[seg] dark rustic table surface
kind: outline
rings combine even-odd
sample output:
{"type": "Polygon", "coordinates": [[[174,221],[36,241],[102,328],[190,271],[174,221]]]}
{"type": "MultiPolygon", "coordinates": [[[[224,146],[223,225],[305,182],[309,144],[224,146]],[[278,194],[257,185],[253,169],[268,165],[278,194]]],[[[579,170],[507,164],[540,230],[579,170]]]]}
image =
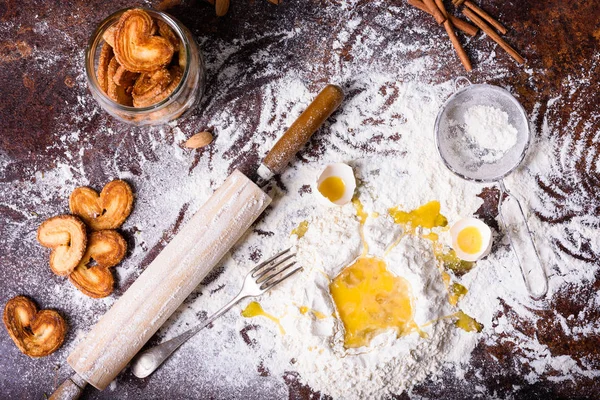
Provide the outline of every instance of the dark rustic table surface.
{"type": "MultiPolygon", "coordinates": [[[[122,141],[120,136],[96,135],[100,126],[117,132],[144,131],[121,124],[97,108],[85,85],[83,55],[90,33],[105,16],[121,8],[138,5],[157,7],[165,4],[133,1],[5,1],[0,2],[0,279],[0,305],[16,294],[28,294],[43,306],[51,295],[22,279],[21,269],[29,268],[28,280],[60,282],[47,268],[44,254],[25,249],[20,238],[33,232],[46,215],[31,219],[29,231],[12,231],[40,205],[36,197],[24,198],[19,188],[23,182],[34,182],[36,174],[70,162],[65,152],[78,147],[76,143],[61,144],[60,128],[69,125],[80,131],[87,144],[81,167],[89,180],[103,182],[113,177],[113,167],[104,161],[121,145],[130,172],[136,176],[135,139],[122,141]],[[79,119],[78,112],[89,117],[79,119]]],[[[357,69],[375,64],[381,69],[392,71],[406,60],[427,56],[434,62],[424,70],[420,79],[437,84],[464,74],[442,30],[428,17],[399,0],[285,0],[279,7],[262,0],[233,0],[228,15],[217,19],[213,7],[202,1],[173,2],[168,11],[182,21],[198,39],[209,66],[207,73],[208,87],[201,105],[190,119],[179,124],[186,137],[196,132],[213,110],[226,106],[231,99],[241,97],[250,105],[260,101],[252,90],[293,70],[315,89],[334,80],[341,64],[357,69]],[[333,39],[347,20],[361,18],[356,32],[376,32],[381,38],[368,60],[354,55],[352,39],[341,48],[333,49],[333,39]],[[229,54],[226,63],[213,62],[220,57],[218,43],[245,42],[238,54],[229,54]],[[377,58],[396,42],[414,43],[412,49],[383,61],[377,58]],[[251,57],[267,48],[274,54],[273,65],[254,65],[251,57]],[[383,13],[394,13],[405,20],[396,27],[383,26],[376,17],[383,13]],[[229,64],[238,64],[245,73],[222,75],[215,65],[224,68],[229,64]],[[296,35],[282,35],[287,30],[295,30],[296,35]],[[422,31],[408,28],[421,25],[422,31]]],[[[593,136],[600,130],[599,91],[600,8],[596,2],[488,0],[481,2],[488,11],[512,27],[508,40],[528,59],[526,66],[519,66],[498,48],[492,64],[484,61],[495,46],[490,40],[475,40],[467,47],[474,60],[474,71],[467,75],[474,82],[488,82],[511,87],[530,114],[539,103],[538,115],[544,115],[549,100],[560,96],[558,109],[552,113],[557,133],[587,146],[587,154],[569,165],[550,160],[563,169],[564,180],[558,176],[540,186],[565,210],[556,217],[538,216],[554,225],[574,216],[597,216],[600,212],[600,169],[590,167],[600,153],[600,142],[593,136]],[[569,209],[560,194],[584,191],[587,201],[576,209],[569,209]]],[[[473,351],[472,371],[462,381],[450,375],[418,385],[412,394],[426,398],[471,398],[482,387],[502,398],[600,398],[600,383],[597,378],[581,376],[560,383],[546,378],[531,384],[525,377],[528,370],[514,359],[519,350],[506,341],[494,346],[482,343],[473,351]]],[[[567,288],[549,299],[549,309],[538,311],[542,321],[534,325],[523,320],[522,334],[537,336],[553,355],[569,355],[574,360],[600,369],[600,337],[596,332],[574,340],[565,330],[600,319],[600,307],[589,309],[588,304],[600,289],[599,274],[584,289],[572,294],[567,288]],[[586,309],[585,320],[557,318],[576,314],[586,309]]],[[[54,389],[58,380],[70,375],[64,350],[39,360],[29,359],[17,350],[3,328],[0,333],[0,398],[42,398],[54,389]]],[[[186,386],[175,381],[151,386],[125,372],[118,379],[118,392],[86,390],[85,398],[187,398],[186,386]]],[[[593,266],[598,266],[600,255],[592,243],[581,240],[574,245],[557,243],[557,248],[593,266]]],[[[211,389],[211,383],[206,381],[204,398],[262,398],[260,379],[242,393],[211,389]]],[[[254,168],[261,155],[255,154],[251,145],[238,150],[235,145],[225,163],[254,168]]],[[[292,399],[319,397],[301,384],[292,372],[284,377],[292,399]]],[[[87,330],[79,315],[65,315],[72,328],[66,340],[73,341],[76,329],[87,330]]],[[[65,198],[54,198],[44,205],[63,213],[65,198]]],[[[231,111],[240,118],[252,118],[250,107],[231,111]]],[[[157,243],[139,270],[143,269],[165,243],[157,243]]],[[[130,282],[121,283],[114,296],[119,296],[130,282]]],[[[533,120],[538,130],[543,126],[542,117],[533,120]]],[[[166,221],[171,230],[177,230],[176,221],[166,221]]],[[[320,141],[315,137],[311,149],[318,148],[320,141]]],[[[558,150],[548,157],[559,157],[558,150]]],[[[209,156],[201,151],[196,157],[209,156]]],[[[498,310],[509,315],[511,310],[498,310]]]]}

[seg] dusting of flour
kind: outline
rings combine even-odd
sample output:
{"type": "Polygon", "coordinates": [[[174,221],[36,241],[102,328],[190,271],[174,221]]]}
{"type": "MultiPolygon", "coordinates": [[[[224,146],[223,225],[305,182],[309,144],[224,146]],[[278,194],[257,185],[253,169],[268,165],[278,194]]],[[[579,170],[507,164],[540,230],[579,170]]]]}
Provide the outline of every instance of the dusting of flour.
{"type": "MultiPolygon", "coordinates": [[[[288,298],[297,304],[305,304],[329,317],[323,319],[302,315],[292,307],[281,320],[289,334],[283,337],[283,347],[287,353],[294,356],[294,366],[306,382],[313,388],[336,398],[355,399],[383,398],[392,394],[399,393],[439,370],[453,348],[458,345],[468,352],[475,344],[476,335],[463,335],[456,331],[450,319],[441,319],[452,312],[446,300],[446,293],[429,244],[426,240],[404,235],[398,245],[385,258],[391,272],[406,279],[410,284],[415,301],[413,310],[416,323],[421,326],[427,337],[422,337],[416,332],[398,339],[394,333],[388,331],[375,337],[368,348],[346,350],[343,345],[342,324],[333,316],[335,311],[328,290],[329,281],[324,275],[334,277],[359,254],[360,248],[353,245],[360,241],[355,224],[346,222],[353,220],[352,210],[345,210],[320,214],[298,245],[299,257],[302,264],[307,265],[304,276],[289,286],[288,298]],[[349,243],[351,251],[334,251],[340,248],[340,239],[345,243],[349,243]],[[432,324],[425,326],[429,321],[438,320],[432,324]]],[[[379,217],[370,223],[367,229],[366,236],[371,254],[381,258],[389,242],[380,238],[394,239],[387,232],[398,233],[388,218],[379,217]]]]}
{"type": "MultiPolygon", "coordinates": [[[[285,336],[268,319],[240,317],[245,301],[181,347],[151,378],[139,383],[126,371],[103,394],[90,390],[90,397],[145,393],[149,397],[204,398],[219,392],[223,398],[278,399],[289,397],[291,377],[338,398],[382,397],[405,390],[419,398],[440,398],[418,389],[434,387],[472,389],[473,397],[511,397],[511,390],[498,394],[488,389],[500,381],[539,388],[550,382],[568,382],[600,378],[597,362],[553,346],[547,339],[559,331],[568,340],[592,340],[600,335],[600,325],[589,317],[597,312],[600,294],[588,290],[599,270],[600,242],[597,232],[600,218],[592,206],[598,203],[597,177],[600,170],[597,127],[589,126],[575,113],[565,117],[560,111],[563,104],[583,104],[590,99],[577,98],[590,77],[569,76],[557,98],[538,102],[529,119],[542,126],[523,165],[505,180],[522,197],[532,231],[549,276],[548,300],[539,302],[530,301],[502,229],[495,230],[493,252],[460,280],[470,291],[458,306],[485,326],[480,334],[459,331],[442,322],[430,327],[430,340],[380,335],[371,351],[347,355],[340,348],[338,322],[330,317],[320,320],[297,311],[300,305],[329,314],[333,307],[326,291],[327,277],[334,277],[360,250],[359,224],[350,206],[332,210],[319,204],[309,189],[325,164],[342,161],[352,165],[359,180],[358,194],[367,211],[381,215],[368,221],[364,231],[373,253],[401,234],[386,215],[389,206],[412,209],[430,200],[439,200],[449,221],[476,213],[482,201],[477,196],[484,187],[455,178],[441,165],[433,145],[432,130],[437,110],[452,92],[452,83],[441,81],[452,53],[451,43],[419,19],[420,12],[400,4],[344,0],[319,3],[319,15],[337,27],[334,35],[322,33],[323,42],[294,57],[285,49],[303,38],[316,24],[297,24],[291,18],[257,34],[228,40],[203,34],[201,39],[211,83],[196,116],[163,127],[136,129],[109,121],[87,92],[83,67],[83,41],[42,22],[33,27],[45,36],[61,34],[72,53],[66,60],[52,56],[55,52],[36,45],[33,55],[39,69],[74,64],[76,98],[57,119],[56,137],[47,154],[30,155],[37,160],[54,155],[48,168],[35,170],[28,161],[15,166],[32,172],[30,181],[1,181],[0,202],[7,216],[2,239],[3,249],[20,256],[19,277],[1,275],[12,283],[5,295],[29,294],[44,307],[57,308],[68,318],[71,329],[64,346],[46,359],[22,361],[17,350],[9,355],[20,362],[18,375],[9,370],[2,379],[15,379],[30,394],[51,390],[51,376],[67,377],[72,373],[64,360],[74,345],[138,275],[153,256],[221,184],[242,155],[262,157],[320,89],[322,81],[342,84],[348,96],[343,105],[270,190],[274,204],[158,333],[158,342],[179,334],[235,297],[247,271],[256,263],[290,245],[296,245],[305,271],[258,300],[266,311],[280,318],[286,329],[285,336]],[[44,218],[68,211],[67,198],[75,186],[90,185],[98,190],[106,181],[116,177],[130,180],[136,189],[135,209],[123,227],[132,251],[114,271],[117,281],[116,295],[100,300],[85,297],[66,280],[52,274],[35,239],[35,229],[44,218]],[[208,149],[192,153],[180,147],[186,138],[204,127],[215,126],[215,141],[208,149]],[[582,291],[585,304],[559,314],[555,303],[582,291]],[[297,242],[289,233],[302,221],[310,222],[306,236],[297,242]],[[558,127],[572,127],[577,135],[558,135],[558,127]],[[293,58],[294,62],[283,72],[277,67],[293,58]],[[502,360],[493,349],[510,349],[502,360]],[[410,33],[410,39],[398,40],[398,31],[410,33]],[[115,151],[96,150],[106,145],[115,151]],[[85,133],[94,125],[94,136],[85,133]]],[[[420,323],[446,312],[433,307],[442,294],[424,242],[407,236],[388,258],[389,268],[410,280],[414,288],[417,317],[420,323]]],[[[479,79],[503,80],[510,72],[489,49],[476,42],[469,48],[482,74],[479,79]]],[[[0,153],[1,170],[16,168],[7,154],[0,153]]],[[[532,82],[546,70],[526,70],[532,82]]],[[[529,395],[513,384],[514,397],[529,395]]],[[[0,33],[16,28],[4,23],[0,33]]]]}
{"type": "MultiPolygon", "coordinates": [[[[257,262],[288,246],[296,244],[300,261],[306,270],[258,299],[266,311],[280,318],[287,334],[281,335],[277,327],[265,318],[243,319],[239,313],[248,302],[243,302],[181,348],[149,379],[149,388],[182,376],[182,370],[196,379],[186,379],[186,390],[201,396],[207,377],[214,388],[242,395],[252,385],[269,386],[269,398],[281,398],[286,392],[282,381],[291,371],[297,373],[301,382],[337,398],[380,398],[414,388],[421,381],[452,372],[460,380],[470,368],[471,352],[479,343],[493,344],[516,336],[522,350],[520,362],[534,366],[528,378],[531,382],[550,369],[566,379],[573,374],[598,377],[598,371],[578,364],[566,356],[554,357],[536,339],[518,333],[508,318],[498,314],[505,303],[528,322],[540,320],[534,311],[543,305],[529,300],[516,263],[501,232],[495,232],[497,242],[492,253],[460,280],[470,291],[458,306],[485,326],[481,335],[455,329],[446,319],[430,326],[428,341],[410,335],[396,340],[387,333],[376,338],[371,350],[356,354],[344,353],[339,337],[339,322],[332,318],[333,306],[327,291],[328,281],[360,253],[361,245],[358,222],[351,205],[333,209],[316,201],[316,195],[305,188],[312,186],[325,164],[344,161],[353,167],[359,182],[358,195],[366,210],[380,215],[367,221],[365,233],[371,251],[377,254],[400,234],[386,213],[393,205],[408,210],[437,199],[450,222],[474,214],[483,203],[478,196],[483,186],[461,180],[446,169],[435,152],[432,132],[424,128],[432,126],[439,107],[452,91],[452,82],[430,85],[414,81],[402,83],[383,72],[358,75],[345,90],[356,94],[348,98],[339,113],[327,124],[326,151],[318,156],[305,155],[307,163],[295,163],[280,177],[280,184],[270,188],[273,206],[217,268],[223,272],[193,294],[158,333],[162,340],[174,337],[224,305],[237,293],[246,272],[257,262]],[[298,241],[289,233],[305,219],[310,224],[306,235],[298,241]],[[306,306],[329,316],[321,321],[311,313],[300,315],[299,306],[306,306]],[[375,151],[386,153],[375,157],[366,156],[360,145],[367,142],[375,151]],[[382,122],[364,125],[365,114],[382,122]]],[[[145,159],[141,176],[131,175],[120,166],[118,150],[114,160],[118,177],[139,181],[136,208],[123,229],[137,228],[132,254],[115,270],[120,282],[132,281],[140,272],[136,267],[147,256],[146,249],[163,239],[164,226],[153,222],[162,219],[176,221],[180,209],[172,204],[185,205],[183,224],[205,200],[216,185],[227,177],[226,168],[218,168],[209,176],[199,169],[188,174],[189,161],[184,150],[168,142],[167,128],[173,132],[176,142],[186,139],[176,125],[147,133],[145,138],[161,157],[145,159]]],[[[389,269],[409,280],[414,289],[416,321],[421,324],[447,313],[444,293],[424,242],[406,236],[388,258],[389,269]]],[[[42,202],[55,197],[66,199],[74,186],[87,183],[76,168],[62,163],[54,170],[40,174],[37,184],[23,184],[24,191],[39,191],[44,196],[29,198],[30,206],[43,211],[42,202]]],[[[543,265],[551,265],[549,297],[567,282],[575,284],[586,275],[593,276],[593,269],[583,267],[577,275],[563,273],[578,262],[560,263],[545,236],[545,225],[533,215],[528,219],[542,250],[543,265]]],[[[100,301],[87,298],[58,278],[50,288],[56,304],[65,298],[74,298],[72,313],[79,311],[85,324],[62,350],[66,354],[88,329],[91,310],[105,311],[114,301],[114,296],[100,301]]],[[[278,100],[291,105],[297,99],[283,123],[289,125],[315,94],[296,78],[290,77],[264,86],[264,92],[287,93],[283,88],[294,88],[294,94],[278,100]]],[[[524,169],[510,177],[513,186],[524,191],[531,182],[524,169]]],[[[216,139],[212,150],[217,157],[232,145],[226,134],[216,139]]],[[[34,247],[35,231],[24,224],[14,229],[14,236],[24,234],[34,247]]],[[[544,157],[532,157],[528,161],[529,168],[544,169],[548,163],[544,157]]],[[[263,155],[276,140],[276,134],[260,143],[257,151],[263,155]]],[[[268,123],[269,106],[261,115],[263,132],[274,130],[268,123]]]]}

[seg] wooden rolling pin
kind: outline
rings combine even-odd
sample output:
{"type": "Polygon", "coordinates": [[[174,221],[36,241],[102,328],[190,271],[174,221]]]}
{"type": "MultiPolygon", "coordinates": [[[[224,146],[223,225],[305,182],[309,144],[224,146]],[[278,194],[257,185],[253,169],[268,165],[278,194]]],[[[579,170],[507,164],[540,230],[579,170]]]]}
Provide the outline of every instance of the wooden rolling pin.
{"type": "MultiPolygon", "coordinates": [[[[133,284],[98,322],[70,354],[67,361],[76,373],[60,385],[50,399],[77,399],[88,383],[100,390],[105,389],[110,383],[240,238],[271,201],[270,197],[257,185],[236,169],[146,269],[133,284]]],[[[266,157],[259,174],[265,181],[283,170],[291,159],[304,145],[311,136],[340,105],[343,98],[343,92],[337,85],[327,85],[276,144],[266,157]]]]}

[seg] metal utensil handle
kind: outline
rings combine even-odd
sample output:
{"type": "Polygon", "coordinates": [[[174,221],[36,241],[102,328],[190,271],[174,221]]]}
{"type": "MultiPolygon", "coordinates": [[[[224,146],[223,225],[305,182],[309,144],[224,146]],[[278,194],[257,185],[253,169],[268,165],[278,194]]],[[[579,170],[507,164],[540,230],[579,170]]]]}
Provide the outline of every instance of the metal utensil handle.
{"type": "Polygon", "coordinates": [[[531,298],[538,300],[546,295],[548,288],[548,282],[546,273],[540,259],[539,254],[528,226],[526,218],[519,200],[514,195],[510,195],[506,201],[503,201],[504,194],[509,192],[505,186],[503,180],[498,181],[500,189],[500,194],[498,206],[498,211],[509,237],[510,243],[518,261],[525,284],[531,298]]]}
{"type": "Polygon", "coordinates": [[[54,392],[50,397],[49,400],[75,400],[79,399],[82,394],[87,382],[77,374],[74,375],[64,381],[54,392]]]}
{"type": "Polygon", "coordinates": [[[459,76],[461,77],[457,77],[454,81],[454,92],[460,91],[459,90],[463,87],[459,87],[460,83],[463,82],[465,83],[464,87],[472,85],[472,82],[467,78],[463,76],[459,76]]]}
{"type": "Polygon", "coordinates": [[[139,365],[139,360],[148,356],[152,363],[152,368],[147,370],[147,375],[151,374],[155,370],[176,350],[184,343],[219,317],[228,311],[243,298],[247,297],[240,292],[236,297],[215,313],[201,323],[181,334],[171,339],[144,351],[137,356],[133,364],[135,368],[143,368],[143,365],[139,365]]]}

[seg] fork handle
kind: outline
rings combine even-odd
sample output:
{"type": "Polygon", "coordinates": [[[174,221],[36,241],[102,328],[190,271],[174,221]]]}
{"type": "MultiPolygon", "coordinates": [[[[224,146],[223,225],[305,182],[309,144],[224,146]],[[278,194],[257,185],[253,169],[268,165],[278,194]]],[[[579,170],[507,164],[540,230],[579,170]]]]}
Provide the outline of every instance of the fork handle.
{"type": "Polygon", "coordinates": [[[132,373],[139,378],[143,378],[148,376],[153,372],[176,350],[184,343],[219,317],[231,309],[234,305],[247,296],[240,292],[236,297],[204,321],[196,326],[173,338],[160,344],[146,350],[138,354],[132,364],[132,373]]]}

